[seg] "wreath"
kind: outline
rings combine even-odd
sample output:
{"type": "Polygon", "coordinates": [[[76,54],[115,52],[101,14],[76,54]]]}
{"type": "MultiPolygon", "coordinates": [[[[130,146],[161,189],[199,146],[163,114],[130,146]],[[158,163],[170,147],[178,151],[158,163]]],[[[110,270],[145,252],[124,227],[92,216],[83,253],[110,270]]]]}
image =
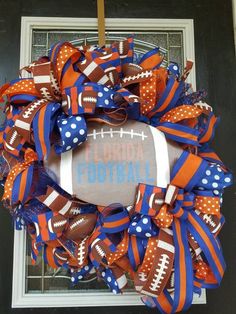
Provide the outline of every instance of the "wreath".
{"type": "MultiPolygon", "coordinates": [[[[31,240],[31,253],[32,263],[36,262],[39,252],[44,248],[44,262],[54,268],[65,267],[71,275],[71,280],[74,285],[96,271],[99,280],[104,280],[113,293],[118,294],[125,290],[128,277],[132,280],[134,288],[141,296],[142,301],[149,307],[155,307],[162,313],[175,313],[190,308],[194,293],[201,294],[201,288],[216,288],[220,283],[226,268],[218,236],[225,220],[220,211],[223,189],[231,184],[233,177],[210,146],[218,120],[213,113],[212,107],[203,102],[207,94],[203,91],[193,92],[191,86],[186,80],[194,63],[188,60],[182,74],[176,62],[163,67],[163,58],[158,47],[142,55],[135,55],[133,37],[112,43],[109,47],[85,46],[76,47],[68,42],[60,42],[51,47],[49,55],[41,58],[20,70],[28,72],[28,78],[21,77],[2,86],[0,92],[6,118],[1,130],[1,177],[4,188],[2,201],[13,217],[16,229],[26,228],[31,240]],[[125,193],[115,191],[116,201],[106,204],[112,191],[112,182],[105,186],[101,168],[97,175],[103,189],[103,195],[96,185],[90,184],[83,178],[78,189],[73,193],[71,178],[77,170],[80,175],[85,171],[76,169],[76,163],[70,164],[74,154],[81,154],[91,138],[98,136],[98,125],[101,138],[114,138],[115,144],[128,134],[132,138],[137,134],[134,146],[143,141],[148,131],[153,137],[143,151],[142,162],[150,162],[151,180],[134,176],[133,170],[117,168],[116,176],[126,171],[128,182],[120,181],[120,189],[125,189],[130,184],[135,187],[132,203],[124,204],[125,193]],[[63,168],[65,177],[58,179],[58,172],[63,168]],[[168,147],[174,148],[175,153],[168,152],[168,147]],[[60,159],[60,163],[52,166],[53,162],[60,159]],[[93,196],[100,197],[99,204],[93,196]],[[81,197],[83,189],[87,197],[81,197]],[[131,131],[125,131],[129,125],[131,131]]],[[[122,146],[113,155],[118,156],[122,146]]]]}

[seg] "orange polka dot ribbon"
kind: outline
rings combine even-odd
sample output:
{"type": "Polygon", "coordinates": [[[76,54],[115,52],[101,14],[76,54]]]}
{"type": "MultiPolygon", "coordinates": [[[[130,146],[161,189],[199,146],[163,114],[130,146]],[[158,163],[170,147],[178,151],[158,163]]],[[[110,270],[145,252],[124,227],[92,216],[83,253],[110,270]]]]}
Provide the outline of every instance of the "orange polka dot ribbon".
{"type": "Polygon", "coordinates": [[[216,196],[211,197],[209,196],[203,196],[197,195],[195,199],[195,208],[203,213],[208,214],[215,215],[219,217],[220,215],[220,198],[216,196]]]}
{"type": "Polygon", "coordinates": [[[160,209],[158,213],[153,219],[154,222],[158,227],[163,228],[167,228],[172,224],[173,220],[173,215],[169,212],[167,203],[166,205],[165,203],[160,209]]]}
{"type": "Polygon", "coordinates": [[[72,64],[80,58],[82,54],[80,53],[82,52],[78,51],[71,43],[67,42],[62,44],[58,50],[58,46],[54,47],[52,51],[52,58],[55,53],[56,61],[56,66],[55,68],[57,72],[58,81],[61,81],[62,71],[67,61],[70,60],[72,64]]]}
{"type": "Polygon", "coordinates": [[[147,80],[143,82],[140,82],[139,87],[140,96],[144,101],[141,106],[141,112],[144,116],[145,115],[154,108],[154,107],[156,103],[156,80],[155,76],[153,76],[147,80]]]}
{"type": "Polygon", "coordinates": [[[32,178],[32,167],[29,172],[29,170],[30,166],[37,160],[37,156],[35,152],[31,149],[30,148],[25,151],[24,161],[16,164],[10,171],[7,177],[4,189],[4,193],[2,199],[2,200],[11,205],[14,204],[24,201],[27,194],[29,194],[25,191],[30,187],[32,178]]]}
{"type": "Polygon", "coordinates": [[[115,252],[111,252],[108,256],[107,258],[109,266],[110,265],[111,265],[115,262],[121,258],[126,254],[128,249],[128,245],[129,237],[127,232],[128,231],[124,232],[123,238],[117,246],[115,252]]]}
{"type": "Polygon", "coordinates": [[[35,86],[34,82],[32,78],[28,79],[19,79],[15,82],[13,83],[3,92],[2,96],[8,96],[10,101],[16,103],[24,103],[27,101],[31,101],[37,97],[40,97],[40,93],[37,90],[35,86]]]}
{"type": "Polygon", "coordinates": [[[187,120],[190,119],[197,118],[202,112],[202,110],[200,108],[189,105],[182,105],[180,106],[172,109],[165,114],[161,117],[160,122],[164,122],[177,123],[180,121],[187,119],[187,120]]]}
{"type": "Polygon", "coordinates": [[[155,256],[157,249],[158,240],[158,236],[154,237],[152,237],[152,238],[148,240],[147,246],[145,254],[142,265],[139,266],[138,271],[138,272],[142,272],[148,274],[150,271],[154,261],[155,256]]]}
{"type": "Polygon", "coordinates": [[[196,278],[201,279],[206,279],[209,271],[209,267],[205,262],[201,261],[197,261],[194,266],[195,274],[196,278]]]}
{"type": "Polygon", "coordinates": [[[199,146],[199,142],[200,130],[198,130],[194,127],[197,123],[197,118],[202,114],[202,110],[200,108],[190,105],[182,105],[172,109],[163,115],[160,120],[157,124],[157,128],[165,134],[169,138],[178,142],[186,145],[189,147],[195,146],[199,146]]]}
{"type": "Polygon", "coordinates": [[[153,110],[164,91],[166,87],[166,81],[167,77],[166,75],[166,71],[164,71],[162,67],[158,69],[154,69],[152,73],[153,73],[151,77],[144,81],[140,82],[139,87],[139,92],[141,99],[142,97],[143,102],[141,102],[140,110],[142,114],[146,116],[152,110],[153,110]]]}

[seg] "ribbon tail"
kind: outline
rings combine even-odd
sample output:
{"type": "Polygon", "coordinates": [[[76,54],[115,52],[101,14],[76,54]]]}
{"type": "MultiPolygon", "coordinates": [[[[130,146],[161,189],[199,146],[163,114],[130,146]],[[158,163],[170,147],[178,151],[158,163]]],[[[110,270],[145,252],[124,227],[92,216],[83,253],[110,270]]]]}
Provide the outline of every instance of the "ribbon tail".
{"type": "Polygon", "coordinates": [[[221,281],[226,267],[221,248],[219,247],[217,242],[213,235],[212,235],[210,231],[203,221],[198,217],[196,213],[193,212],[189,214],[188,228],[191,233],[200,246],[210,266],[215,278],[219,284],[221,281]]]}
{"type": "Polygon", "coordinates": [[[191,306],[193,297],[193,277],[192,260],[189,248],[188,242],[187,229],[187,225],[185,221],[182,221],[175,218],[173,222],[173,232],[175,247],[175,259],[174,263],[175,275],[175,287],[173,308],[172,313],[178,312],[183,310],[187,310],[191,306]]]}

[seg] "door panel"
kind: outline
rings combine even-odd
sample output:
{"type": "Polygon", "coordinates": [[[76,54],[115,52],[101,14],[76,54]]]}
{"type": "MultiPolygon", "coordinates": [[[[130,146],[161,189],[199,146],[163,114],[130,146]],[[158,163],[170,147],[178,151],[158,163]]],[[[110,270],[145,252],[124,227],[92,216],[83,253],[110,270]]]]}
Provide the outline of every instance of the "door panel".
{"type": "MultiPolygon", "coordinates": [[[[173,0],[147,0],[143,1],[139,0],[120,1],[110,0],[106,2],[106,17],[161,18],[193,18],[195,26],[195,45],[197,84],[197,88],[205,88],[208,92],[208,101],[214,108],[216,112],[221,118],[221,123],[218,129],[215,142],[215,147],[224,161],[231,169],[235,170],[235,149],[233,144],[236,137],[235,121],[236,115],[236,102],[235,91],[236,73],[233,36],[232,9],[230,0],[217,0],[213,1],[197,0],[192,1],[182,0],[177,2],[173,0]]],[[[0,80],[1,84],[18,76],[19,60],[20,30],[20,19],[22,15],[44,16],[96,17],[96,1],[92,0],[82,1],[74,0],[68,1],[24,0],[26,1],[0,0],[0,80]]],[[[235,291],[235,283],[236,273],[235,269],[236,245],[236,221],[234,187],[226,191],[223,209],[227,222],[222,232],[221,239],[228,268],[220,288],[216,290],[208,292],[207,305],[197,305],[192,307],[191,314],[203,313],[226,314],[233,313],[236,306],[235,291]]],[[[11,309],[12,248],[13,240],[13,230],[11,220],[6,210],[1,208],[0,217],[0,246],[2,254],[0,261],[0,313],[31,313],[31,309],[11,309]]],[[[150,313],[152,310],[142,307],[108,307],[95,309],[99,313],[115,313],[150,313]]],[[[33,309],[34,314],[49,313],[76,313],[82,309],[33,309]]],[[[95,308],[82,308],[83,313],[94,313],[95,308]]]]}

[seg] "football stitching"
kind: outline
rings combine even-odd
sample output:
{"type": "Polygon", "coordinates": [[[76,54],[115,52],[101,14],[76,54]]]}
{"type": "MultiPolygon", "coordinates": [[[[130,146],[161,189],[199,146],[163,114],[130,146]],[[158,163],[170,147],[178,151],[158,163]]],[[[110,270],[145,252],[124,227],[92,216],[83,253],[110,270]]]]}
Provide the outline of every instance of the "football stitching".
{"type": "Polygon", "coordinates": [[[18,132],[16,131],[14,131],[9,141],[9,145],[10,143],[12,145],[14,142],[18,134],[18,132]]]}
{"type": "Polygon", "coordinates": [[[206,103],[202,103],[200,102],[195,104],[196,107],[200,107],[201,109],[205,109],[209,111],[213,111],[212,107],[206,103]]]}
{"type": "Polygon", "coordinates": [[[89,102],[96,103],[97,102],[97,98],[93,97],[83,97],[83,101],[85,102],[89,102]]]}
{"type": "Polygon", "coordinates": [[[132,76],[125,77],[123,80],[124,83],[134,80],[141,78],[147,78],[151,76],[152,76],[152,72],[150,71],[144,71],[146,72],[142,72],[136,75],[132,76]]]}
{"type": "Polygon", "coordinates": [[[50,75],[51,83],[52,87],[59,93],[60,93],[60,89],[59,84],[57,80],[54,76],[54,75],[53,71],[50,71],[50,75]]]}
{"type": "Polygon", "coordinates": [[[166,254],[161,254],[161,256],[158,264],[159,268],[156,268],[156,272],[155,273],[152,281],[150,285],[150,290],[155,291],[157,291],[160,287],[164,278],[165,278],[164,276],[166,273],[166,271],[164,270],[168,269],[169,261],[170,259],[168,255],[166,254]]]}
{"type": "Polygon", "coordinates": [[[67,220],[60,220],[62,221],[54,222],[54,226],[55,228],[60,227],[66,224],[67,222],[67,220]]]}
{"type": "Polygon", "coordinates": [[[207,224],[214,228],[216,227],[216,223],[213,221],[211,216],[207,214],[204,214],[203,217],[203,219],[206,223],[207,224]]]}
{"type": "Polygon", "coordinates": [[[85,251],[85,243],[86,237],[80,244],[78,247],[78,251],[77,255],[78,263],[80,266],[82,265],[84,261],[85,251]]]}
{"type": "Polygon", "coordinates": [[[102,258],[106,255],[101,246],[97,244],[96,246],[95,244],[95,247],[97,251],[97,252],[102,258]]]}
{"type": "Polygon", "coordinates": [[[139,280],[144,282],[145,281],[147,280],[147,275],[144,273],[142,272],[138,274],[139,276],[139,280]]]}
{"type": "Polygon", "coordinates": [[[40,87],[40,91],[43,97],[44,98],[48,100],[52,100],[53,98],[50,93],[48,89],[46,87],[42,87],[41,89],[40,87]]]}
{"type": "Polygon", "coordinates": [[[166,289],[170,292],[173,292],[174,287],[175,275],[174,271],[172,269],[172,272],[170,276],[169,287],[166,289]]]}
{"type": "Polygon", "coordinates": [[[86,219],[83,218],[81,218],[79,219],[71,225],[70,226],[70,230],[72,230],[76,227],[82,222],[86,219]]]}
{"type": "Polygon", "coordinates": [[[80,209],[78,206],[77,208],[73,208],[70,210],[70,214],[75,215],[79,214],[80,213],[80,209]]]}
{"type": "Polygon", "coordinates": [[[30,117],[29,116],[33,113],[31,112],[34,111],[39,106],[43,103],[44,103],[44,100],[42,99],[40,100],[39,100],[34,103],[32,103],[32,105],[24,112],[23,117],[24,118],[26,119],[30,117]]]}
{"type": "Polygon", "coordinates": [[[123,55],[124,51],[124,45],[123,41],[120,41],[119,44],[119,49],[118,47],[119,51],[119,54],[123,55]]]}
{"type": "Polygon", "coordinates": [[[104,131],[102,127],[100,131],[96,131],[95,128],[92,133],[87,134],[88,137],[93,137],[93,138],[95,141],[98,135],[100,135],[103,139],[105,134],[109,134],[112,139],[114,134],[119,134],[121,139],[122,137],[123,139],[123,135],[130,135],[131,139],[133,139],[135,135],[136,136],[141,137],[143,141],[149,136],[145,135],[143,131],[140,133],[134,132],[132,128],[130,131],[124,131],[123,127],[122,129],[121,127],[120,130],[113,130],[111,127],[109,131],[104,131]]]}

